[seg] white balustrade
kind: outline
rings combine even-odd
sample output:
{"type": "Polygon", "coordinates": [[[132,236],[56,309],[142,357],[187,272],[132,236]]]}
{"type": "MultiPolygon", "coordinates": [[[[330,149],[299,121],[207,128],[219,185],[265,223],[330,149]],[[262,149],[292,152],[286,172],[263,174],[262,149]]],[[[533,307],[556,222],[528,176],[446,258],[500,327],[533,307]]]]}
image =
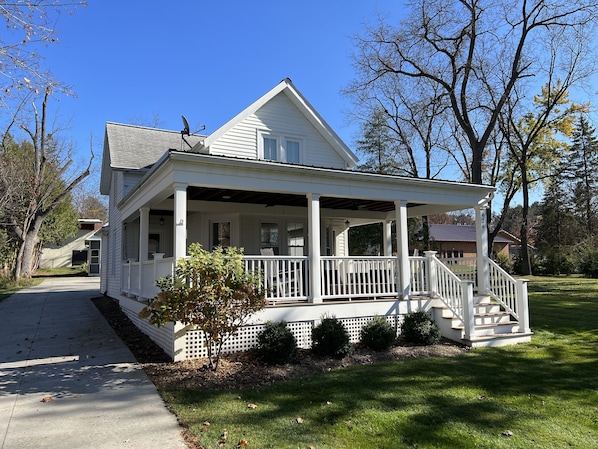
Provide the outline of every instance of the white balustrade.
{"type": "Polygon", "coordinates": [[[517,301],[517,280],[511,276],[495,262],[486,256],[486,262],[489,266],[490,290],[491,295],[516,319],[520,319],[517,301]]]}
{"type": "Polygon", "coordinates": [[[326,299],[335,298],[344,298],[349,300],[357,298],[369,298],[374,299],[382,297],[396,297],[398,286],[398,265],[396,257],[375,256],[359,257],[322,256],[321,261],[321,277],[320,281],[322,297],[326,299]]]}
{"type": "Polygon", "coordinates": [[[249,256],[245,255],[243,259],[245,265],[245,269],[251,272],[261,272],[263,276],[264,286],[266,289],[266,297],[271,303],[301,301],[307,300],[308,296],[307,261],[307,257],[289,256],[249,256]]]}

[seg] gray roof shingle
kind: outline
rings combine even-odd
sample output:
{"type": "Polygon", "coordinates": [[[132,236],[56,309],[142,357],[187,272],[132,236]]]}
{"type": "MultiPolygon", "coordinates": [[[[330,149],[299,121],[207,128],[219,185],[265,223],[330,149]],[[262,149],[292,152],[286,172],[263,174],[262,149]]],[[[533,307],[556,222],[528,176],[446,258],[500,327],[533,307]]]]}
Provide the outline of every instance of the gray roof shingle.
{"type": "Polygon", "coordinates": [[[109,151],[110,167],[124,169],[138,169],[151,166],[160,159],[164,153],[170,149],[181,150],[189,150],[196,144],[203,140],[205,136],[192,135],[184,136],[184,141],[180,132],[143,127],[139,126],[106,122],[106,138],[105,143],[109,151]]]}

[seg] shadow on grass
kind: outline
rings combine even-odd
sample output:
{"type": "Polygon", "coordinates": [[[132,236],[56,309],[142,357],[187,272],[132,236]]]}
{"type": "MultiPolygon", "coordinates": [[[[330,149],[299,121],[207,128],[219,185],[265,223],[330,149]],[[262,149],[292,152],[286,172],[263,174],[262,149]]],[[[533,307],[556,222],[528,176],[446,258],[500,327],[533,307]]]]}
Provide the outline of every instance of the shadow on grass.
{"type": "Polygon", "coordinates": [[[580,281],[578,285],[556,282],[532,283],[530,287],[530,307],[535,335],[530,344],[501,348],[478,349],[457,357],[410,359],[334,371],[257,390],[216,393],[185,391],[168,391],[175,399],[177,413],[188,426],[198,430],[204,420],[249,433],[261,447],[284,447],[313,446],[340,447],[350,441],[353,447],[378,448],[436,447],[451,448],[484,447],[591,447],[596,440],[592,437],[598,425],[595,405],[598,398],[598,333],[595,318],[598,314],[598,282],[580,281]],[[508,440],[502,436],[503,430],[518,428],[518,434],[508,440]],[[259,404],[255,410],[244,409],[247,401],[259,404]],[[184,415],[189,409],[203,412],[184,415]],[[302,417],[303,425],[295,423],[296,417],[302,417]],[[258,429],[267,429],[257,436],[258,429]]]}

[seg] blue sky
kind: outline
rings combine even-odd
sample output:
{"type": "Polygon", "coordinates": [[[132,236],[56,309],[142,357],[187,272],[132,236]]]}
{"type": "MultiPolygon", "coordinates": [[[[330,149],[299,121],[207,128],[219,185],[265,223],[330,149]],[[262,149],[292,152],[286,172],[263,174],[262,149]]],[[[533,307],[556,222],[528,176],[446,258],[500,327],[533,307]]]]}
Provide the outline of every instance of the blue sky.
{"type": "Polygon", "coordinates": [[[351,104],[340,92],[354,76],[351,57],[354,46],[351,38],[363,29],[364,22],[374,23],[379,13],[399,18],[402,3],[397,0],[338,0],[289,2],[269,1],[201,1],[182,0],[163,2],[144,0],[90,0],[88,7],[80,9],[72,16],[62,15],[57,24],[60,43],[44,50],[45,61],[56,78],[73,87],[77,98],[63,98],[55,105],[59,122],[70,122],[70,133],[81,155],[87,154],[92,133],[99,167],[105,121],[154,123],[158,116],[160,128],[182,130],[181,114],[186,116],[193,130],[205,124],[205,133],[211,133],[288,76],[343,140],[352,147],[357,126],[347,126],[347,110],[351,104]]]}
{"type": "MultiPolygon", "coordinates": [[[[59,124],[69,123],[70,128],[64,135],[72,138],[81,158],[88,157],[90,136],[93,136],[96,170],[100,167],[105,121],[154,124],[157,117],[160,128],[182,130],[181,114],[186,116],[193,131],[205,124],[205,133],[211,133],[287,76],[352,149],[359,127],[348,123],[347,111],[352,103],[340,93],[354,77],[351,55],[354,50],[353,37],[364,30],[364,24],[375,24],[380,14],[392,21],[400,21],[404,9],[402,0],[308,0],[285,2],[268,0],[244,1],[222,0],[172,0],[168,2],[149,0],[89,0],[88,7],[78,9],[74,15],[63,14],[56,24],[60,43],[44,49],[45,63],[59,80],[71,86],[77,96],[52,103],[59,124]]],[[[91,181],[97,183],[97,172],[91,181]]],[[[587,97],[573,100],[587,101],[587,97]]]]}

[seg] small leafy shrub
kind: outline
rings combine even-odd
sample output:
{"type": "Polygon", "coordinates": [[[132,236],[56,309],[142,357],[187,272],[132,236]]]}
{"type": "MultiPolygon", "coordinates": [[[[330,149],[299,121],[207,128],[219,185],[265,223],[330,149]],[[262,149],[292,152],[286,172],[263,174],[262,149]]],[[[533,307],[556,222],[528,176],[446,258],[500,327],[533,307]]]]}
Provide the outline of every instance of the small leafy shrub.
{"type": "Polygon", "coordinates": [[[510,257],[509,256],[502,253],[498,253],[494,255],[494,259],[497,264],[502,268],[509,273],[513,273],[514,264],[510,257]]]}
{"type": "Polygon", "coordinates": [[[227,248],[218,247],[212,251],[204,250],[199,243],[192,243],[188,249],[189,257],[178,259],[174,274],[157,280],[156,284],[160,290],[156,298],[150,300],[137,316],[143,319],[148,318],[150,324],[163,327],[166,323],[179,321],[185,325],[193,325],[202,331],[206,343],[209,366],[213,371],[217,371],[223,344],[242,327],[254,313],[266,307],[267,303],[261,275],[244,269],[242,248],[231,247],[227,248]]]}
{"type": "Polygon", "coordinates": [[[437,325],[427,313],[423,311],[418,311],[407,314],[403,322],[401,332],[401,336],[408,342],[419,344],[430,345],[438,343],[441,338],[441,334],[437,325]]]}
{"type": "Polygon", "coordinates": [[[297,352],[297,343],[295,338],[291,331],[287,326],[285,321],[276,322],[267,321],[264,328],[258,335],[258,343],[256,350],[258,357],[265,362],[269,364],[283,364],[287,363],[293,359],[297,352]]]}
{"type": "Polygon", "coordinates": [[[377,316],[362,327],[360,334],[360,342],[367,347],[376,351],[379,351],[387,349],[393,345],[396,340],[396,332],[392,325],[382,316],[377,316]]]}
{"type": "Polygon", "coordinates": [[[338,358],[342,358],[351,352],[350,335],[340,320],[335,317],[327,317],[322,319],[321,323],[312,330],[312,350],[317,354],[338,358]]]}
{"type": "Polygon", "coordinates": [[[592,250],[584,254],[580,266],[580,270],[583,275],[587,277],[594,278],[598,278],[598,250],[592,250]]]}

